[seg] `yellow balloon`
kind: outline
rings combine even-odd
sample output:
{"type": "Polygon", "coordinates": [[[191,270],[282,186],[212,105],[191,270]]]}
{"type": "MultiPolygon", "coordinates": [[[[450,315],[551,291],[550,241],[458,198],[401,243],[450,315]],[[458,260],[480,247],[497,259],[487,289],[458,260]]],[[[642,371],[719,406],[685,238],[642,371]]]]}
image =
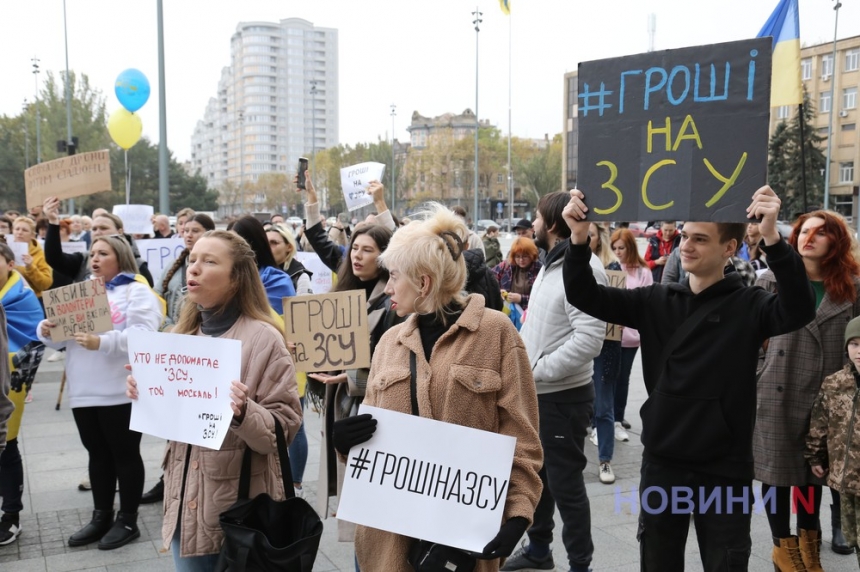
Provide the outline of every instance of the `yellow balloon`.
{"type": "Polygon", "coordinates": [[[108,127],[109,133],[114,142],[123,149],[128,150],[138,142],[142,133],[142,122],[140,118],[137,114],[130,112],[124,108],[120,108],[113,112],[109,118],[108,123],[108,127]]]}

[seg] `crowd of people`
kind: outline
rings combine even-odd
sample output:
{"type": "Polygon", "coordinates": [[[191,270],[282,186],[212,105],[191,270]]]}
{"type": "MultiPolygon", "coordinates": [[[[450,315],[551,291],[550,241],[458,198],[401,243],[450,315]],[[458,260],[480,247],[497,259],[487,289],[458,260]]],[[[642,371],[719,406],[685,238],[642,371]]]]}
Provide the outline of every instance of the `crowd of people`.
{"type": "MultiPolygon", "coordinates": [[[[587,198],[579,189],[541,196],[533,220],[518,220],[510,249],[503,253],[498,227],[490,226],[481,238],[467,224],[465,211],[432,204],[400,221],[387,207],[380,182],[369,185],[375,213],[354,225],[340,216],[327,228],[312,180],[305,181],[305,225],[296,230],[277,215],[266,221],[243,215],[219,231],[212,217],[184,208],[177,213],[175,232],[165,214],[154,216],[152,237],[181,237],[185,248],[159,276],[153,276],[120,218],[99,208],[90,217],[60,217],[60,201],[51,197],[31,213],[0,215],[0,342],[10,359],[0,361],[0,497],[0,545],[14,543],[21,533],[23,465],[17,442],[28,397],[46,346],[64,361],[69,404],[89,463],[83,487],[92,491],[92,520],[67,539],[67,545],[117,549],[139,537],[138,511],[140,503],[164,502],[162,536],[178,570],[215,570],[223,538],[218,516],[236,500],[243,454],[251,450],[251,495],[302,496],[308,449],[303,416],[309,401],[324,416],[316,510],[324,517],[333,513],[332,499],[341,495],[349,450],[373,438],[379,421],[358,409],[361,403],[517,438],[502,519],[483,551],[469,553],[475,571],[553,570],[554,515],[558,510],[567,567],[574,572],[591,571],[594,548],[585,474],[589,441],[596,447],[599,483],[615,483],[614,447],[630,440],[626,406],[631,375],[639,348],[647,399],[640,412],[643,450],[639,491],[689,488],[696,491],[686,510],[640,511],[638,533],[642,571],[682,571],[689,524],[695,523],[704,570],[746,570],[751,551],[752,480],[761,480],[773,542],[772,555],[775,571],[822,571],[820,507],[825,484],[831,500],[830,546],[847,555],[857,550],[860,484],[854,411],[860,382],[860,248],[843,218],[832,211],[815,211],[798,217],[789,236],[781,237],[775,225],[781,202],[768,186],[755,192],[748,211],[752,223],[663,222],[642,253],[630,229],[587,220],[587,198]],[[128,428],[133,403],[139,397],[134,369],[128,366],[128,335],[132,329],[241,340],[241,374],[229,387],[233,420],[219,451],[169,440],[160,482],[145,494],[139,433],[128,428]],[[283,298],[314,294],[313,275],[296,257],[299,251],[314,252],[334,274],[332,290],[365,292],[371,367],[305,374],[295,371],[292,342],[284,337],[283,298]],[[44,291],[94,278],[105,284],[113,330],[54,341],[55,322],[45,317],[41,296],[44,291]],[[287,434],[294,491],[284,491],[276,441],[276,424],[287,434]],[[724,511],[739,495],[751,502],[742,510],[724,511]],[[86,243],[80,251],[63,248],[70,241],[86,243]],[[791,506],[797,506],[796,533],[791,528],[791,506]]],[[[408,572],[417,539],[340,520],[337,538],[355,543],[355,570],[408,572]]]]}

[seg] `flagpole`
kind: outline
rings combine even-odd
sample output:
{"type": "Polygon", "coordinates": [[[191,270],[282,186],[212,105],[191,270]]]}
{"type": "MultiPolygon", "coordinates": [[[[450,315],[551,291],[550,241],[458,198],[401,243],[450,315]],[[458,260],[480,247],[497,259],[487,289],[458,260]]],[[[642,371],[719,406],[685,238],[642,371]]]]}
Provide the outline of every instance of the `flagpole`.
{"type": "Polygon", "coordinates": [[[831,165],[831,156],[833,132],[833,111],[837,101],[836,85],[837,47],[838,13],[841,6],[841,1],[837,0],[834,7],[835,13],[834,36],[832,56],[831,83],[831,90],[830,107],[828,121],[828,138],[826,158],[825,173],[824,202],[823,207],[826,211],[829,207],[831,165]]]}
{"type": "MultiPolygon", "coordinates": [[[[804,214],[808,212],[807,185],[806,182],[806,169],[805,148],[804,125],[805,121],[804,112],[804,105],[802,103],[798,105],[799,121],[800,152],[801,160],[801,178],[802,190],[803,212],[804,214]]],[[[789,213],[789,217],[793,215],[793,213],[789,213]]]]}
{"type": "Polygon", "coordinates": [[[509,224],[512,228],[514,216],[514,191],[512,175],[511,154],[512,121],[511,123],[512,77],[511,57],[512,51],[512,25],[511,21],[512,15],[508,13],[509,25],[509,102],[508,117],[509,121],[508,144],[508,154],[507,159],[508,171],[507,175],[509,202],[509,224]]]}

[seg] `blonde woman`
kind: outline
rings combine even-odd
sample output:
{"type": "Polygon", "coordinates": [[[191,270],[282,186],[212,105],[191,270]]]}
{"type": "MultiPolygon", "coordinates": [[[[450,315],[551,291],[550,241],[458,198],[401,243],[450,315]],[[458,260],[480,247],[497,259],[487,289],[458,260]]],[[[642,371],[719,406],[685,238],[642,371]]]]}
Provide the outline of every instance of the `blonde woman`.
{"type": "Polygon", "coordinates": [[[53,271],[46,261],[43,249],[36,239],[36,224],[31,218],[20,216],[14,220],[12,231],[15,242],[28,244],[28,252],[22,256],[23,265],[14,267],[29,283],[36,295],[40,300],[43,291],[49,289],[53,281],[53,271]]]}
{"type": "Polygon", "coordinates": [[[314,293],[311,284],[311,278],[313,273],[306,269],[295,257],[297,250],[297,245],[294,235],[285,225],[275,224],[266,233],[273,256],[278,266],[288,274],[293,282],[297,295],[314,293]]]}

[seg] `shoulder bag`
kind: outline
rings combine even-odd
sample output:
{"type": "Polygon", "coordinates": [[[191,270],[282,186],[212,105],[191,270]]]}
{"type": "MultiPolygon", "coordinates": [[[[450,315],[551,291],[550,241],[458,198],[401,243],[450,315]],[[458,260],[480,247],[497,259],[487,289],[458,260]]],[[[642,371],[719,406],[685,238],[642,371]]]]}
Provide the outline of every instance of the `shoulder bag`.
{"type": "Polygon", "coordinates": [[[244,453],[240,477],[238,498],[235,504],[220,514],[219,520],[225,536],[218,562],[215,568],[216,572],[312,572],[323,530],[323,525],[318,515],[304,499],[295,496],[285,436],[279,421],[275,418],[275,430],[280,464],[286,499],[277,502],[265,493],[249,499],[252,450],[248,446],[244,453]]]}

